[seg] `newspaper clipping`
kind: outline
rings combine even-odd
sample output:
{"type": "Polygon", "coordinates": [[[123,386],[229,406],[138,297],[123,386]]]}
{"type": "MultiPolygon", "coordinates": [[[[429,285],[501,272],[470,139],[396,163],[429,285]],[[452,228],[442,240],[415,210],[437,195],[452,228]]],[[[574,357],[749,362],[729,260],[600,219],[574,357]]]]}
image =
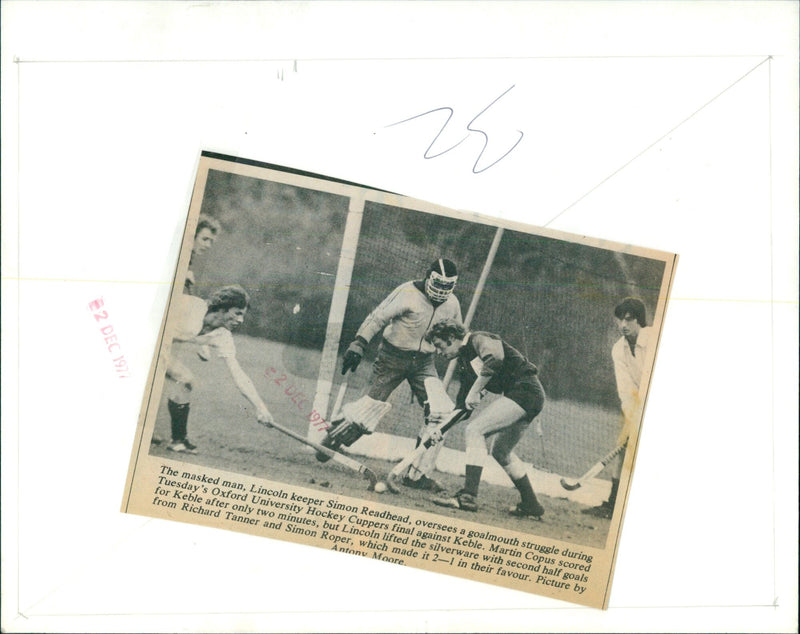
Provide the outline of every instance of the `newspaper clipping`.
{"type": "Polygon", "coordinates": [[[174,281],[142,407],[122,504],[124,512],[199,524],[295,542],[475,580],[603,609],[607,608],[617,545],[651,378],[677,255],[460,212],[347,182],[217,154],[202,153],[174,281]]]}

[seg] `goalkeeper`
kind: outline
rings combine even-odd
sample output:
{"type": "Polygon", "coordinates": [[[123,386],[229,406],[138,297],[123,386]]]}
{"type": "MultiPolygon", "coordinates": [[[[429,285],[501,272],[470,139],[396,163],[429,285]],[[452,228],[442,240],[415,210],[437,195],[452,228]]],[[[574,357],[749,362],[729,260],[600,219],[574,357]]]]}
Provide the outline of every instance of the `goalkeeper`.
{"type": "MultiPolygon", "coordinates": [[[[370,342],[382,332],[380,345],[365,394],[355,402],[347,404],[341,409],[345,418],[333,421],[327,435],[322,444],[335,449],[343,444],[349,446],[364,434],[372,433],[389,407],[386,401],[392,393],[403,381],[407,381],[415,398],[430,413],[439,407],[430,401],[425,379],[434,379],[440,383],[434,362],[434,347],[424,338],[429,327],[446,319],[462,323],[460,303],[453,292],[458,278],[457,267],[450,259],[440,258],[431,263],[424,279],[405,282],[396,288],[366,317],[343,357],[342,374],[356,371],[370,342]]],[[[423,457],[423,462],[403,480],[405,485],[420,489],[438,490],[438,484],[425,473],[432,471],[437,451],[423,457]]]]}

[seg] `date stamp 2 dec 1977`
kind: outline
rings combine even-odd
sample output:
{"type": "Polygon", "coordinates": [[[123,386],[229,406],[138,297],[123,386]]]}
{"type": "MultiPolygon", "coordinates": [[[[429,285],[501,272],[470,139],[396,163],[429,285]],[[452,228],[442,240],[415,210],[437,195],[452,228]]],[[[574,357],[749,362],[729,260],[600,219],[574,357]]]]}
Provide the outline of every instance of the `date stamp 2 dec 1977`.
{"type": "Polygon", "coordinates": [[[110,321],[108,311],[104,308],[105,304],[103,297],[99,297],[87,303],[87,308],[91,312],[96,324],[97,324],[104,343],[110,356],[116,373],[118,378],[130,378],[130,373],[128,363],[122,351],[122,347],[119,341],[113,325],[110,321]]]}

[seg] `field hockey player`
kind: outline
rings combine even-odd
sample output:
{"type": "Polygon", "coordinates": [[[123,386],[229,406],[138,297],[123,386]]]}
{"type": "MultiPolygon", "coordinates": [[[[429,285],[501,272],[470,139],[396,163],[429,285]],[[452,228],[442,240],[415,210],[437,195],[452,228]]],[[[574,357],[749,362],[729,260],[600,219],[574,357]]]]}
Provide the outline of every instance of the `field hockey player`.
{"type": "Polygon", "coordinates": [[[475,410],[481,400],[484,390],[500,395],[471,416],[465,430],[466,450],[465,486],[453,495],[433,499],[436,505],[474,512],[478,510],[477,497],[483,468],[488,457],[486,439],[495,436],[491,456],[503,467],[521,496],[521,501],[509,511],[513,516],[539,518],[545,513],[533,490],[526,466],[513,451],[525,431],[544,406],[545,394],[539,379],[537,368],[518,351],[495,334],[487,332],[467,332],[461,324],[451,321],[445,321],[434,325],[427,333],[426,340],[433,345],[439,354],[449,359],[458,359],[461,372],[461,386],[455,407],[475,410]]]}

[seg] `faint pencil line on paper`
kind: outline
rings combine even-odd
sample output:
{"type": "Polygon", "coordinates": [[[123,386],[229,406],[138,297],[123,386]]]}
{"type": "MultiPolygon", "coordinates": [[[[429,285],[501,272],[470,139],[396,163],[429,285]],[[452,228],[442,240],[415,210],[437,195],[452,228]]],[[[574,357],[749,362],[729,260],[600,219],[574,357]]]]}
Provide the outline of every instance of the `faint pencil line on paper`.
{"type": "Polygon", "coordinates": [[[761,61],[693,112],[656,139],[582,195],[559,212],[549,220],[542,226],[547,227],[569,210],[587,197],[659,143],[702,111],[772,58],[771,55],[761,60],[761,61]]]}

